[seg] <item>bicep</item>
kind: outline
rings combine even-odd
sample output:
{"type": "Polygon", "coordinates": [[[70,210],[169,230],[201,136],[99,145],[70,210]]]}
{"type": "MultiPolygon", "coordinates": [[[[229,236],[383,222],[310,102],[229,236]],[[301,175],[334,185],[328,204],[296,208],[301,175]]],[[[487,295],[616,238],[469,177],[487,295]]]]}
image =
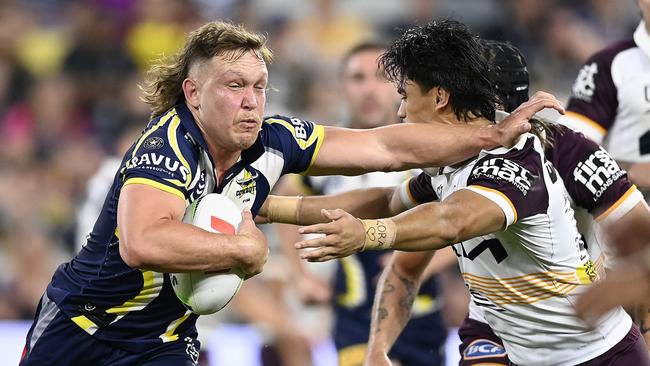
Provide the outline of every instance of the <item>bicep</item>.
{"type": "Polygon", "coordinates": [[[144,184],[130,184],[125,186],[121,189],[117,213],[118,228],[120,233],[120,242],[131,242],[128,238],[133,238],[143,234],[144,231],[160,223],[164,220],[171,220],[182,221],[185,209],[185,201],[176,195],[160,189],[144,184]]]}
{"type": "Polygon", "coordinates": [[[324,128],[324,139],[313,164],[308,171],[310,175],[357,175],[371,171],[385,171],[390,170],[391,163],[387,155],[378,142],[376,134],[373,129],[369,130],[359,130],[328,126],[324,128]]]}
{"type": "Polygon", "coordinates": [[[498,204],[482,195],[467,189],[462,189],[453,193],[441,202],[449,209],[448,220],[457,224],[459,232],[459,241],[468,239],[502,230],[506,227],[506,216],[503,210],[498,204]]]}

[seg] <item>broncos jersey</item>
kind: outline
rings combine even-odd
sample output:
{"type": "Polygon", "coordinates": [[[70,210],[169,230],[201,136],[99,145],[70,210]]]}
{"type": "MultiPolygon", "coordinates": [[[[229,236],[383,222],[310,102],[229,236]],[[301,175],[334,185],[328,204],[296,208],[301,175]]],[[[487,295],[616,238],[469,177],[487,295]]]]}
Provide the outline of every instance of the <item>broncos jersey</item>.
{"type": "Polygon", "coordinates": [[[255,215],[272,187],[282,174],[304,172],[310,167],[323,140],[323,127],[307,121],[280,116],[265,118],[258,138],[252,147],[242,152],[240,158],[224,175],[223,183],[216,185],[215,164],[208,153],[208,147],[190,112],[184,104],[179,104],[164,114],[151,120],[141,136],[126,153],[107,196],[101,212],[85,245],[75,258],[59,267],[47,289],[47,296],[77,325],[96,338],[133,352],[138,352],[160,344],[196,335],[195,321],[197,316],[188,311],[175,296],[168,274],[130,268],[124,262],[119,253],[119,228],[117,224],[117,208],[121,189],[128,184],[145,184],[175,195],[183,199],[187,205],[210,192],[225,194],[241,208],[250,208],[255,215]]]}
{"type": "MultiPolygon", "coordinates": [[[[350,346],[367,343],[371,319],[371,313],[377,282],[388,259],[388,252],[367,251],[339,259],[334,280],[334,302],[335,320],[334,338],[336,346],[340,350],[350,346]]],[[[441,302],[438,296],[436,279],[432,278],[422,283],[419,293],[415,300],[411,319],[392,348],[391,356],[401,360],[407,364],[436,365],[441,365],[440,350],[446,338],[446,329],[442,321],[440,312],[441,302]]],[[[407,179],[413,176],[412,172],[373,172],[358,176],[338,176],[304,177],[305,184],[315,192],[328,195],[358,189],[376,187],[397,187],[407,179]]]]}
{"type": "MultiPolygon", "coordinates": [[[[457,168],[445,167],[433,177],[423,174],[402,187],[402,191],[415,202],[442,200],[457,190],[468,189],[492,201],[503,210],[506,220],[506,228],[496,233],[464,241],[453,246],[459,260],[460,268],[478,314],[469,315],[483,318],[503,341],[509,357],[515,364],[530,365],[574,365],[591,359],[605,352],[624,337],[631,327],[631,319],[620,307],[601,319],[595,329],[590,329],[575,317],[573,306],[574,298],[598,276],[576,226],[569,196],[559,173],[552,163],[558,164],[571,179],[583,160],[597,164],[591,154],[601,151],[591,146],[588,150],[569,140],[578,136],[567,131],[558,138],[567,138],[567,142],[555,144],[558,148],[553,157],[547,159],[538,138],[527,133],[511,149],[501,148],[483,152],[475,159],[457,168]],[[571,156],[575,157],[573,170],[569,162],[571,156]]],[[[609,186],[633,195],[636,191],[634,186],[606,181],[609,186]]],[[[584,187],[571,187],[572,195],[581,200],[587,197],[584,187]]],[[[600,208],[590,201],[587,207],[601,215],[613,215],[615,210],[600,212],[600,208]]],[[[624,198],[617,207],[627,204],[624,198]]]]}
{"type": "Polygon", "coordinates": [[[650,162],[650,36],[646,29],[646,24],[642,21],[634,33],[633,39],[618,42],[593,55],[581,69],[574,84],[566,115],[560,118],[559,122],[579,131],[605,147],[616,160],[630,162],[650,162]]]}

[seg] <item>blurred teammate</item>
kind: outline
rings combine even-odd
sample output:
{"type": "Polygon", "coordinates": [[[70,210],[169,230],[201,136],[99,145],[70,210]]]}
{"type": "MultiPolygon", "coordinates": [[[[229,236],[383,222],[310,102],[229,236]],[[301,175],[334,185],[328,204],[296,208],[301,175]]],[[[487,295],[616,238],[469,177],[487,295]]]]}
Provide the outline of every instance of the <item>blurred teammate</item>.
{"type": "MultiPolygon", "coordinates": [[[[574,365],[580,363],[618,365],[649,364],[648,355],[638,330],[620,307],[598,321],[593,329],[575,319],[572,300],[596,277],[594,265],[589,258],[577,228],[565,189],[556,169],[545,157],[542,145],[549,136],[526,135],[513,147],[482,152],[479,156],[464,163],[443,168],[431,177],[424,173],[410,182],[408,191],[418,200],[442,202],[424,204],[391,219],[358,221],[342,211],[327,212],[327,217],[336,221],[301,229],[305,233],[325,233],[326,237],[297,243],[298,248],[315,248],[302,256],[311,260],[325,260],[366,249],[396,249],[413,251],[440,248],[452,244],[474,302],[483,308],[483,315],[494,331],[503,341],[511,362],[528,365],[574,365]]],[[[465,123],[489,123],[488,111],[473,109],[471,103],[490,102],[492,97],[486,67],[480,60],[477,42],[467,30],[457,22],[443,21],[407,31],[381,58],[390,78],[400,84],[403,98],[400,115],[412,122],[465,123]]],[[[434,252],[422,253],[398,253],[382,278],[375,303],[367,365],[390,365],[385,355],[406,322],[421,272],[434,252]]]]}
{"type": "MultiPolygon", "coordinates": [[[[368,339],[372,301],[377,279],[390,257],[387,253],[365,252],[343,258],[337,262],[334,284],[334,319],[333,338],[339,355],[339,365],[344,366],[362,365],[368,339]]],[[[378,43],[362,43],[350,50],[343,59],[340,71],[342,95],[347,104],[350,120],[349,126],[353,128],[372,128],[395,123],[399,98],[394,86],[385,79],[378,67],[378,59],[386,47],[378,43]]],[[[440,303],[435,279],[431,278],[423,282],[417,298],[413,318],[391,351],[391,359],[403,365],[443,365],[442,351],[446,335],[446,331],[439,313],[440,303]]],[[[359,176],[305,177],[301,180],[295,179],[284,182],[276,193],[280,195],[297,194],[333,194],[359,188],[397,186],[411,174],[407,172],[374,172],[359,176]]],[[[290,255],[297,256],[292,244],[300,239],[295,227],[280,226],[282,243],[291,245],[290,255]]],[[[318,290],[316,280],[311,280],[309,291],[318,290]]],[[[308,271],[297,269],[304,276],[310,276],[308,271]]],[[[449,253],[451,260],[455,261],[453,254],[449,253]]]]}
{"type": "MultiPolygon", "coordinates": [[[[647,115],[650,111],[650,0],[637,0],[643,14],[643,18],[630,39],[614,43],[593,55],[581,69],[573,85],[572,94],[567,107],[568,113],[559,119],[559,122],[581,132],[606,148],[622,167],[628,171],[630,180],[645,192],[650,190],[650,119],[647,115]]],[[[636,248],[627,248],[626,251],[632,251],[636,248]]]]}
{"type": "MultiPolygon", "coordinates": [[[[606,147],[622,168],[627,170],[631,181],[640,187],[648,202],[650,189],[650,87],[650,0],[637,0],[643,17],[631,39],[614,43],[591,57],[580,71],[574,84],[568,108],[571,112],[561,118],[560,122],[583,133],[606,147]]],[[[648,339],[648,314],[642,302],[647,303],[650,295],[646,288],[650,287],[650,280],[645,274],[645,265],[638,260],[645,255],[636,252],[642,249],[650,253],[650,236],[648,232],[638,231],[635,240],[613,240],[618,252],[623,255],[633,254],[626,262],[621,262],[619,268],[609,278],[593,287],[577,305],[578,312],[582,317],[594,319],[618,304],[629,306],[639,305],[636,317],[648,339]]],[[[616,236],[625,232],[613,227],[616,236]]]]}
{"type": "Polygon", "coordinates": [[[527,127],[527,119],[544,106],[561,108],[554,98],[545,94],[529,103],[505,125],[494,128],[454,128],[435,126],[399,126],[361,131],[324,127],[302,120],[279,116],[263,119],[268,74],[266,66],[272,57],[263,37],[227,23],[211,22],[191,33],[182,51],[174,58],[153,68],[145,92],[145,98],[152,108],[152,118],[140,137],[124,156],[102,210],[85,246],[73,260],[60,266],[43,296],[28,335],[21,365],[57,364],[62,365],[95,364],[128,365],[191,365],[199,362],[195,323],[197,316],[185,309],[175,296],[166,272],[211,271],[240,267],[248,277],[260,273],[268,255],[266,239],[253,223],[251,212],[256,212],[281,174],[309,171],[315,173],[362,172],[376,170],[400,170],[412,167],[444,164],[464,159],[484,147],[506,144],[527,127]],[[224,193],[243,209],[243,221],[236,235],[213,234],[182,222],[186,205],[211,192],[224,193]],[[354,147],[355,154],[343,153],[354,147]]]}

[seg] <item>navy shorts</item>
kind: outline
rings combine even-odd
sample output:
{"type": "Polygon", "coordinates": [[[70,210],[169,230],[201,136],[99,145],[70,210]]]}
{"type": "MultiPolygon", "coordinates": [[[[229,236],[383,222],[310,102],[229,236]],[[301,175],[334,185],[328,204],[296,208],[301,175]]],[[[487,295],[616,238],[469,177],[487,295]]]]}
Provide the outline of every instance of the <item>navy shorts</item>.
{"type": "Polygon", "coordinates": [[[133,353],[117,348],[98,340],[83,330],[61,312],[55,304],[44,295],[37,310],[34,322],[27,335],[26,343],[22,358],[19,366],[31,366],[52,365],[63,366],[96,365],[128,366],[132,365],[145,366],[198,366],[198,352],[201,344],[195,339],[188,337],[182,340],[162,344],[144,352],[133,353]]]}
{"type": "Polygon", "coordinates": [[[461,366],[465,366],[481,364],[506,365],[510,364],[505,349],[501,340],[492,330],[489,325],[466,317],[461,325],[459,329],[459,335],[461,342],[459,349],[461,357],[459,364],[461,366]]]}

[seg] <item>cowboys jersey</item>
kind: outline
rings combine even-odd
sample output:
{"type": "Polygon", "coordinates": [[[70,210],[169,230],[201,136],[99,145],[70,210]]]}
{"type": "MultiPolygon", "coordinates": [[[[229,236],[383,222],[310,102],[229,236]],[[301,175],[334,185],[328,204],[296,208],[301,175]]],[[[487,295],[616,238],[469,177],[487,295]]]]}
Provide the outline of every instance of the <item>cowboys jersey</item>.
{"type": "Polygon", "coordinates": [[[208,153],[208,147],[190,112],[184,104],[179,104],[166,113],[151,120],[141,136],[128,151],[122,161],[95,225],[84,246],[75,258],[59,267],[47,289],[46,295],[77,325],[96,338],[132,352],[138,352],[163,343],[196,336],[195,322],[197,317],[185,308],[174,294],[168,274],[130,268],[123,261],[119,252],[120,229],[117,225],[117,207],[122,187],[131,184],[145,184],[178,196],[188,205],[206,194],[214,192],[226,195],[241,208],[250,208],[255,215],[272,187],[282,174],[305,172],[313,162],[323,139],[323,127],[307,121],[280,116],[265,118],[258,138],[251,148],[243,151],[238,161],[226,172],[222,183],[218,186],[215,177],[215,164],[208,153]]]}
{"type": "MultiPolygon", "coordinates": [[[[458,189],[468,189],[496,203],[505,212],[506,228],[494,234],[472,239],[453,245],[459,260],[460,268],[477,310],[469,315],[480,319],[482,315],[503,342],[513,363],[529,365],[572,365],[589,360],[603,353],[623,338],[630,328],[631,320],[620,307],[604,317],[593,331],[574,317],[573,300],[597,275],[576,226],[570,202],[560,175],[545,156],[538,138],[528,134],[510,149],[502,148],[482,152],[477,158],[458,168],[445,167],[433,177],[422,174],[401,187],[403,194],[415,203],[443,199],[458,189]]],[[[572,152],[581,159],[589,159],[588,151],[577,150],[572,152]]]]}

